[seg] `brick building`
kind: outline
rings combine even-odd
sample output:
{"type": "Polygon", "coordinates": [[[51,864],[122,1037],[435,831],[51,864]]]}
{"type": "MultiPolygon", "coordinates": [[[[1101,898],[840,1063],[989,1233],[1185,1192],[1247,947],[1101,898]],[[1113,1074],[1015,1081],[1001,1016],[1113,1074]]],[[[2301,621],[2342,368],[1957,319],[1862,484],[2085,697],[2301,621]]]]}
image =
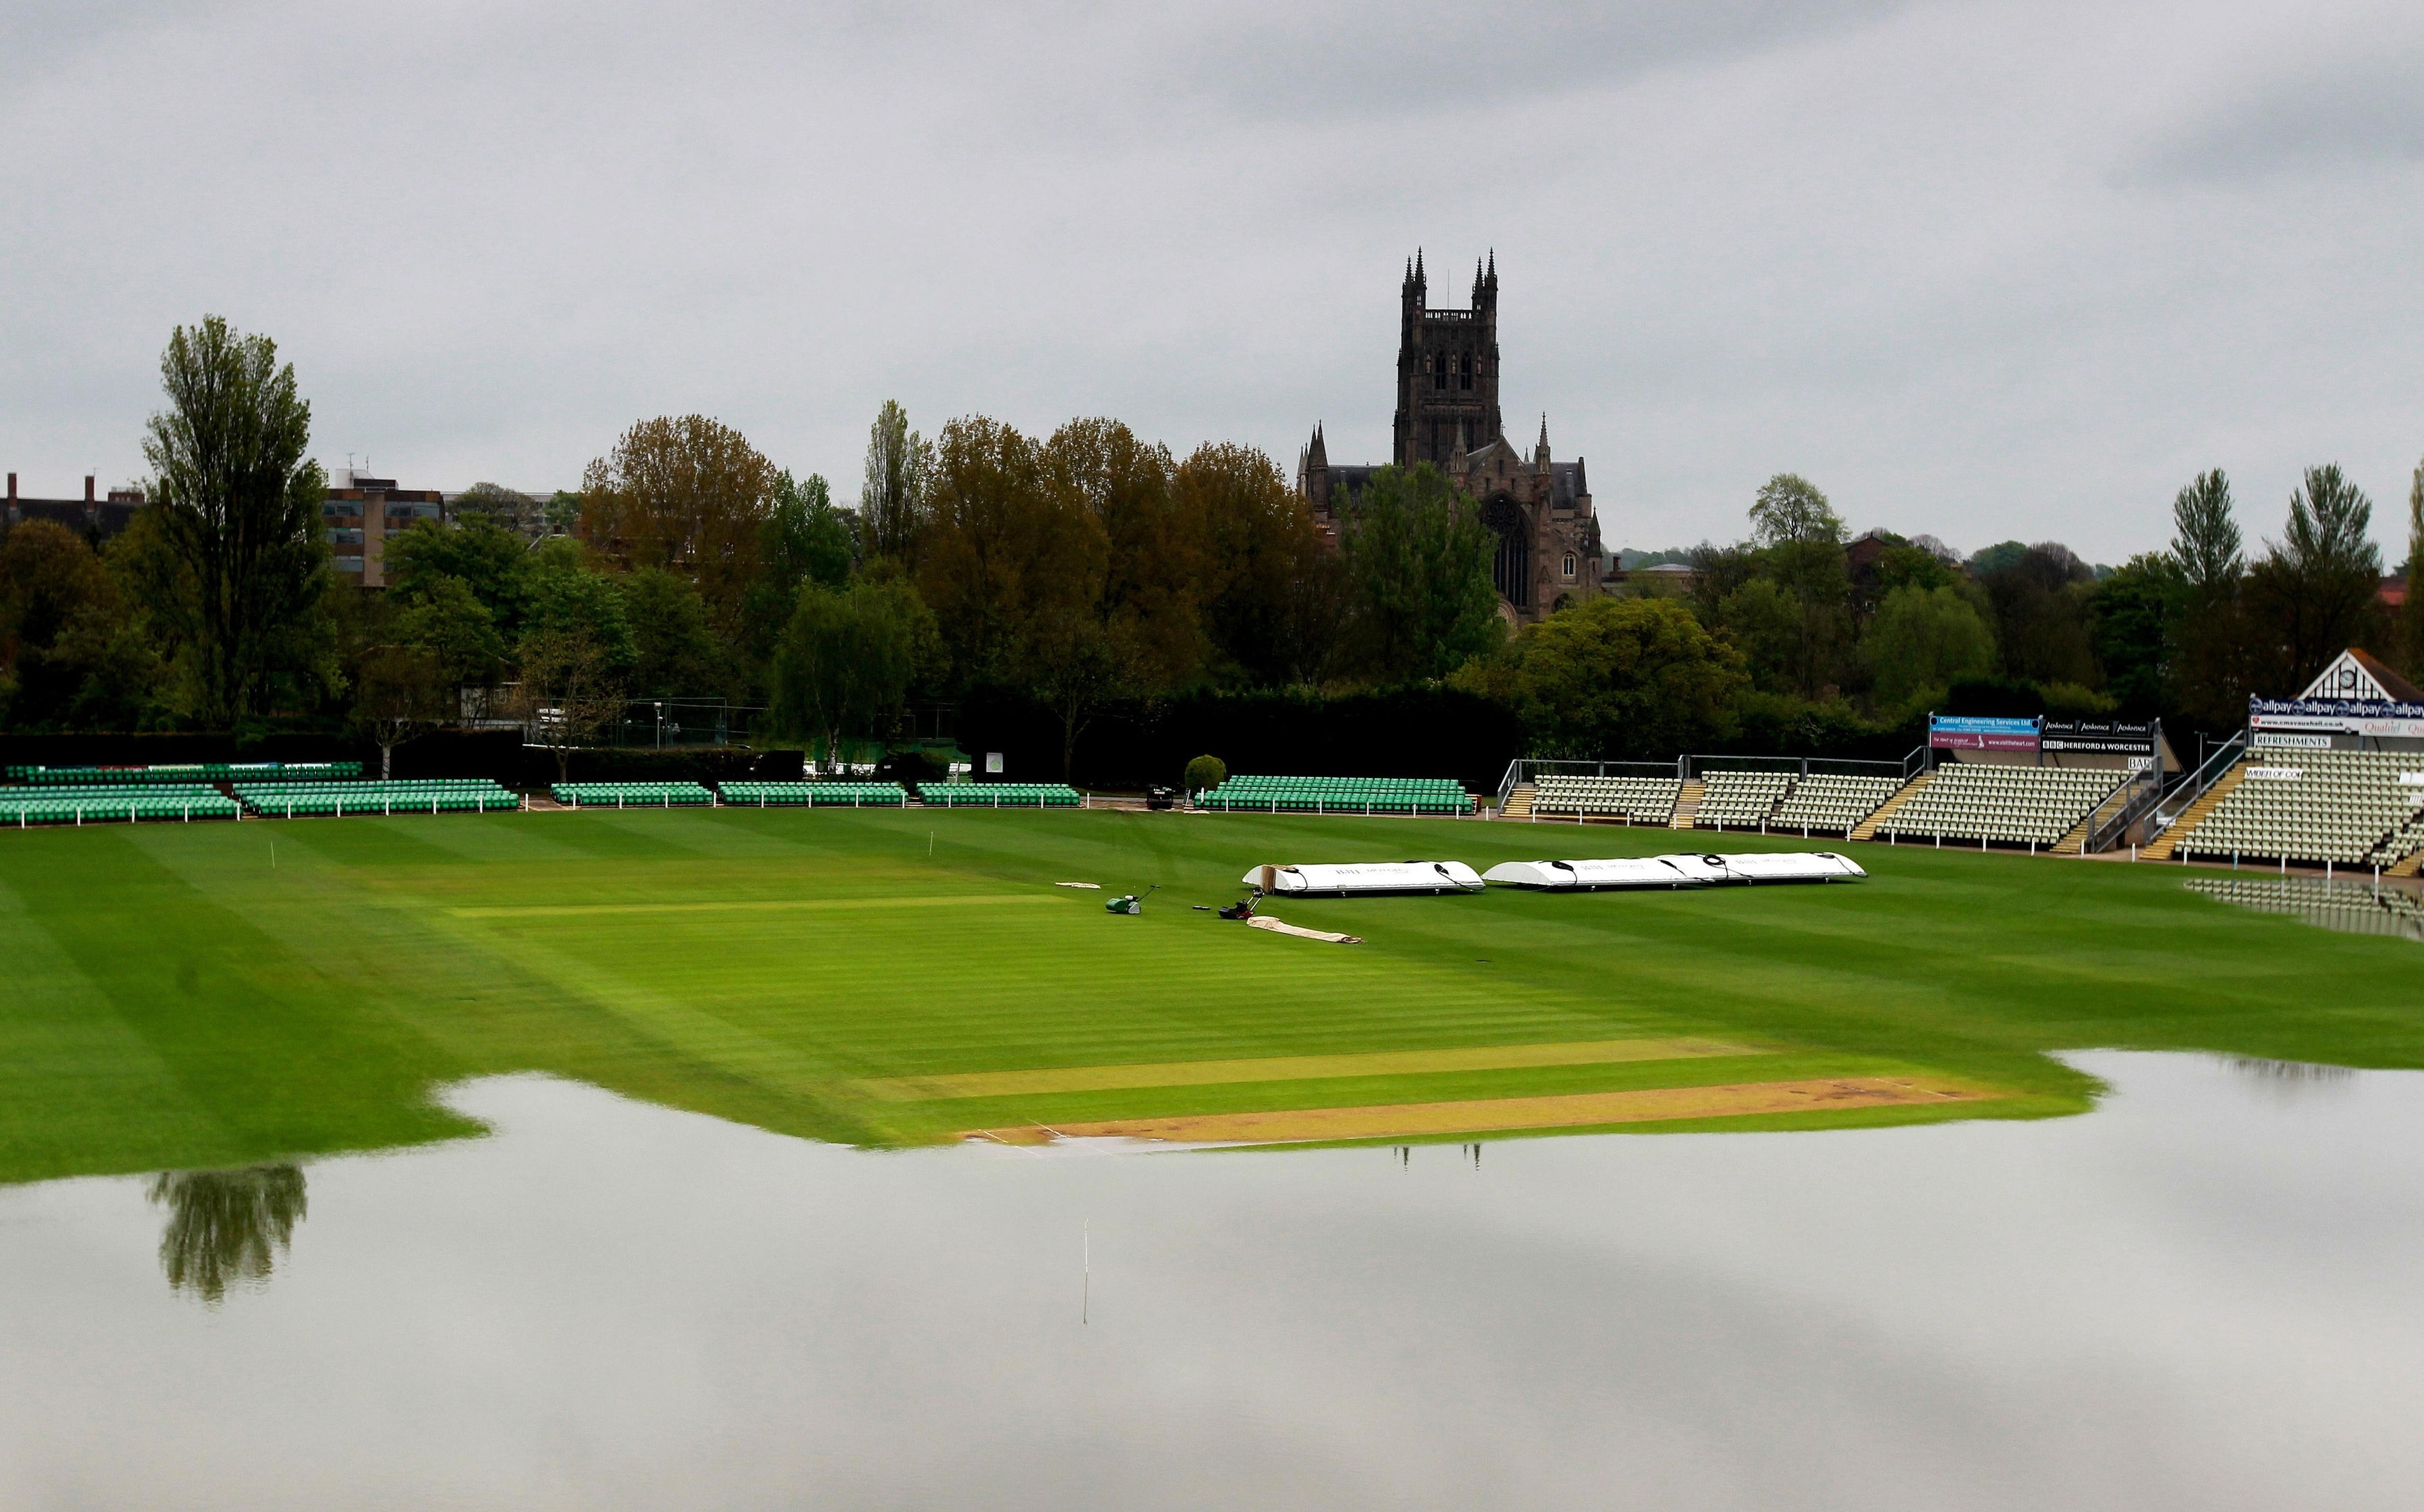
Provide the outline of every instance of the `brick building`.
{"type": "Polygon", "coordinates": [[[322,513],[333,565],[343,581],[367,588],[384,588],[387,581],[384,569],[384,548],[388,536],[407,531],[417,519],[442,519],[447,516],[442,493],[436,490],[401,490],[394,481],[341,469],[333,474],[322,513]]]}
{"type": "Polygon", "coordinates": [[[83,481],[83,499],[58,499],[20,496],[17,473],[7,474],[6,516],[0,516],[0,524],[9,528],[26,519],[49,519],[81,534],[96,545],[121,533],[147,503],[140,488],[125,487],[109,489],[104,498],[96,498],[96,478],[88,474],[83,481]]]}
{"type": "MultiPolygon", "coordinates": [[[[1582,460],[1557,463],[1551,454],[1545,416],[1529,457],[1507,441],[1501,422],[1495,258],[1477,265],[1468,310],[1433,309],[1427,306],[1426,272],[1420,255],[1408,265],[1401,288],[1401,320],[1392,463],[1406,469],[1426,461],[1439,466],[1473,503],[1497,541],[1491,570],[1505,617],[1516,625],[1534,623],[1564,603],[1600,593],[1604,555],[1582,460]]],[[[1332,537],[1379,465],[1332,465],[1318,425],[1300,458],[1297,485],[1332,537]]]]}

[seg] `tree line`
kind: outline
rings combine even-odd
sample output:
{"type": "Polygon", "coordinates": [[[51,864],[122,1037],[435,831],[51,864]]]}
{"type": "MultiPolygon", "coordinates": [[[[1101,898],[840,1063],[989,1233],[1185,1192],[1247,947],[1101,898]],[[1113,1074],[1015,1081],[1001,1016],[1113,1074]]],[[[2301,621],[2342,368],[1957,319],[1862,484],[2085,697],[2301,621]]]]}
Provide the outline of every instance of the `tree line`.
{"type": "MultiPolygon", "coordinates": [[[[1690,568],[1687,574],[1634,574],[1614,597],[1559,614],[1460,670],[1450,681],[1520,708],[1539,755],[1665,756],[1683,749],[1820,753],[1890,735],[1916,740],[1926,712],[2162,718],[2178,731],[2223,732],[2244,724],[2249,695],[2291,696],[2351,645],[2424,674],[2424,603],[2410,594],[2395,613],[2385,603],[2370,500],[2335,465],[2306,469],[2278,533],[2250,549],[2238,524],[2228,479],[2218,469],[2196,476],[2172,501],[2170,546],[2113,567],[2093,567],[2061,543],[2004,541],[1964,560],[1934,538],[1873,532],[1854,541],[1824,491],[1792,473],[1772,478],[1750,503],[1746,539],[1656,555],[1690,568]]],[[[2424,465],[2418,465],[2408,498],[2409,556],[2393,576],[2407,579],[2424,549],[2424,465]]]]}
{"type": "MultiPolygon", "coordinates": [[[[2368,499],[2333,466],[2309,470],[2277,537],[2247,547],[2223,474],[2200,474],[2174,501],[2170,548],[2097,569],[2057,543],[2004,542],[1964,560],[1928,536],[1850,535],[1825,492],[1794,474],[1771,478],[1749,503],[1745,539],[1671,553],[1689,573],[1644,575],[1509,637],[1497,613],[1490,534],[1436,468],[1383,469],[1327,528],[1257,449],[1207,442],[1182,458],[1111,418],[1079,418],[1038,437],[981,415],[953,419],[928,439],[888,401],[871,423],[856,504],[838,504],[825,477],[783,470],[731,427],[695,414],[638,422],[583,470],[581,490],[540,502],[485,483],[385,542],[385,592],[340,587],[322,524],[327,480],[309,455],[311,408],[272,342],[212,318],[174,332],[161,361],[165,404],[145,427],[149,507],[105,546],[42,520],[21,523],[0,546],[0,719],[14,731],[359,727],[385,748],[456,717],[468,688],[567,753],[598,737],[632,699],[714,697],[763,707],[757,733],[834,754],[850,739],[893,733],[913,697],[1017,697],[1050,712],[1063,772],[1097,718],[1183,693],[1446,686],[1515,710],[1537,755],[1664,756],[1682,748],[1822,751],[1909,729],[1925,710],[2149,714],[2217,730],[2239,724],[2249,693],[2291,693],[2344,645],[2360,645],[2411,669],[2424,662],[2424,603],[2384,612],[2368,499]]],[[[2424,528],[2424,468],[2409,499],[2411,536],[2424,528]]]]}

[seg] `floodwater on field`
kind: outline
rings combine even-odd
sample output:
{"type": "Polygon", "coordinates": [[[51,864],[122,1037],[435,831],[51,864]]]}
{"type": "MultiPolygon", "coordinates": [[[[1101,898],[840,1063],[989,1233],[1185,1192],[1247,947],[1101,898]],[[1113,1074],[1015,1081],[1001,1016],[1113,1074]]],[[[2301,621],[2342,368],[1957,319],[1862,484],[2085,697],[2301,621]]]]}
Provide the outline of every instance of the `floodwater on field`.
{"type": "Polygon", "coordinates": [[[670,1507],[1332,1508],[2359,1509],[2416,1506],[2424,1459],[2424,1073],[2353,1073],[2210,1057],[2097,1054],[2077,1058],[2116,1090],[2081,1119],[1821,1134],[1573,1138],[1383,1150],[1132,1154],[966,1149],[870,1154],[805,1143],[535,1077],[471,1083],[454,1100],[500,1131],[482,1142],[240,1172],[0,1189],[0,1506],[661,1508],[670,1507]]]}
{"type": "Polygon", "coordinates": [[[2257,911],[2290,915],[2316,926],[2346,932],[2385,935],[2424,942],[2424,898],[2410,883],[2394,881],[2387,883],[2304,878],[2233,877],[2191,879],[2182,885],[2202,895],[2257,911]]]}

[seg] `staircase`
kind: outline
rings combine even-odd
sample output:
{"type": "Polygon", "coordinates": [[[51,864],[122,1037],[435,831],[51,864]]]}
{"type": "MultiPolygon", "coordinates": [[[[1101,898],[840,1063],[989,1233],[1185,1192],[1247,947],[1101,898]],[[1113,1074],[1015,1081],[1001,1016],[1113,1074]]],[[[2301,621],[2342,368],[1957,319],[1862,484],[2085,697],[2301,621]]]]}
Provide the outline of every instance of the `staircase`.
{"type": "Polygon", "coordinates": [[[2218,779],[2154,841],[2139,852],[2144,860],[2162,861],[2172,859],[2179,842],[2221,803],[2243,779],[2247,769],[2244,760],[2234,764],[2218,779]]]}
{"type": "Polygon", "coordinates": [[[2424,868],[2424,850],[2417,850],[2388,867],[2384,868],[2384,875],[2388,877],[2410,878],[2417,876],[2424,868]]]}
{"type": "Polygon", "coordinates": [[[1705,792],[1705,781],[1698,778],[1690,778],[1682,781],[1668,827],[1678,830],[1688,830],[1694,828],[1698,807],[1705,792]]]}
{"type": "Polygon", "coordinates": [[[2126,782],[2116,791],[2051,846],[2048,853],[2055,855],[2078,855],[2083,851],[2085,839],[2095,827],[2106,821],[2130,802],[2140,792],[2139,784],[2126,782]]]}
{"type": "Polygon", "coordinates": [[[1851,830],[1846,836],[1846,840],[1871,840],[1879,822],[1906,802],[1927,785],[1936,773],[1932,772],[1922,772],[1892,795],[1874,812],[1851,830]]]}
{"type": "Polygon", "coordinates": [[[1529,820],[1532,816],[1533,806],[1537,792],[1537,784],[1523,783],[1515,786],[1510,791],[1499,815],[1502,820],[1529,820]]]}

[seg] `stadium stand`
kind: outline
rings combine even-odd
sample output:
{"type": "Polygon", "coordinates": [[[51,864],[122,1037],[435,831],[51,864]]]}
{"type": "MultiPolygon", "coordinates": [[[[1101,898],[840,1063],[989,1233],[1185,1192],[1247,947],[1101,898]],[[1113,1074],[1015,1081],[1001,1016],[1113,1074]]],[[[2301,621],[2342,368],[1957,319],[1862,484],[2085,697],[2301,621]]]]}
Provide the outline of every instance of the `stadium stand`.
{"type": "Polygon", "coordinates": [[[2223,859],[2240,857],[2320,864],[2394,866],[2424,844],[2424,756],[2334,751],[2263,752],[2240,763],[2241,778],[2213,808],[2173,837],[2173,852],[2185,858],[2223,859]]]}
{"type": "Polygon", "coordinates": [[[907,795],[904,788],[897,783],[865,783],[827,781],[766,782],[738,781],[718,784],[722,803],[728,806],[812,806],[903,807],[907,795]]]}
{"type": "Polygon", "coordinates": [[[1894,778],[1815,773],[1797,778],[1788,795],[1766,819],[1770,829],[1847,834],[1890,799],[1903,784],[1894,778]]]}
{"type": "Polygon", "coordinates": [[[1983,763],[1955,763],[1940,767],[1927,783],[1874,827],[1878,837],[1954,838],[2017,845],[2050,846],[2092,813],[2130,773],[2108,769],[2064,769],[1983,763]]]}
{"type": "Polygon", "coordinates": [[[712,806],[714,798],[708,788],[694,782],[617,783],[609,782],[556,783],[550,791],[557,802],[574,807],[642,807],[712,806]]]}
{"type": "Polygon", "coordinates": [[[1361,778],[1270,775],[1233,776],[1199,796],[1195,806],[1200,809],[1383,815],[1462,815],[1472,812],[1472,799],[1454,779],[1361,778]]]}
{"type": "Polygon", "coordinates": [[[237,783],[231,786],[236,798],[257,816],[282,818],[393,816],[470,812],[514,811],[523,806],[519,796],[485,778],[393,780],[237,783]]]}
{"type": "Polygon", "coordinates": [[[363,769],[359,761],[309,763],[219,763],[119,767],[78,767],[8,766],[5,772],[9,781],[42,787],[125,787],[153,785],[186,786],[251,781],[285,781],[359,779],[363,769]]]}
{"type": "Polygon", "coordinates": [[[1535,814],[1619,818],[1631,823],[1671,823],[1682,783],[1678,778],[1643,778],[1543,773],[1539,777],[1532,809],[1535,814]]]}
{"type": "Polygon", "coordinates": [[[1735,829],[1757,826],[1769,815],[1793,786],[1792,774],[1785,772],[1737,771],[1715,771],[1703,773],[1704,787],[1694,817],[1698,828],[1735,829]]]}
{"type": "Polygon", "coordinates": [[[0,790],[0,823],[24,829],[38,825],[205,820],[240,818],[239,804],[205,784],[143,784],[28,788],[0,790]]]}
{"type": "Polygon", "coordinates": [[[919,794],[924,804],[931,807],[1081,807],[1083,797],[1075,788],[1060,784],[979,783],[921,783],[919,794]]]}

